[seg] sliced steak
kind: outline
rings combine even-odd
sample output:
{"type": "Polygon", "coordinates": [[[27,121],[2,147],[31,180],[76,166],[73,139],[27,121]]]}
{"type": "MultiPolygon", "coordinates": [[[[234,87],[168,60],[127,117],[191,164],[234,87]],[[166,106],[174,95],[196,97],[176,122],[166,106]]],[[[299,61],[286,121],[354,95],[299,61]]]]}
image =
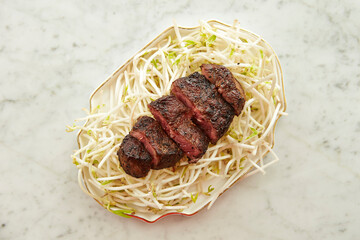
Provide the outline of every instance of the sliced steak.
{"type": "Polygon", "coordinates": [[[169,137],[164,131],[156,120],[152,118],[147,116],[143,116],[138,119],[130,133],[130,135],[138,139],[143,144],[149,153],[152,157],[152,161],[151,166],[152,169],[158,169],[167,168],[175,165],[182,157],[183,153],[173,140],[169,138],[169,137]]]}
{"type": "Polygon", "coordinates": [[[209,143],[207,136],[191,121],[191,116],[192,114],[189,108],[188,108],[180,101],[173,95],[169,95],[160,98],[152,102],[148,105],[151,112],[162,127],[166,132],[178,145],[182,150],[188,157],[190,159],[189,163],[194,163],[205,154],[209,143]]]}
{"type": "Polygon", "coordinates": [[[145,148],[144,145],[135,138],[128,134],[123,140],[117,153],[121,166],[127,174],[137,178],[145,177],[148,173],[150,169],[151,165],[151,159],[152,159],[150,155],[145,148]]]}
{"type": "Polygon", "coordinates": [[[225,134],[229,127],[234,116],[234,110],[220,95],[213,84],[206,80],[204,76],[198,73],[194,73],[187,77],[185,77],[175,80],[171,88],[171,92],[191,110],[193,114],[193,120],[205,133],[209,138],[212,144],[214,144],[225,134]]]}
{"type": "Polygon", "coordinates": [[[215,85],[221,95],[234,109],[236,116],[240,114],[244,106],[246,100],[245,97],[245,93],[240,83],[235,79],[230,70],[225,67],[221,65],[211,64],[202,64],[200,68],[202,72],[209,81],[215,85]]]}

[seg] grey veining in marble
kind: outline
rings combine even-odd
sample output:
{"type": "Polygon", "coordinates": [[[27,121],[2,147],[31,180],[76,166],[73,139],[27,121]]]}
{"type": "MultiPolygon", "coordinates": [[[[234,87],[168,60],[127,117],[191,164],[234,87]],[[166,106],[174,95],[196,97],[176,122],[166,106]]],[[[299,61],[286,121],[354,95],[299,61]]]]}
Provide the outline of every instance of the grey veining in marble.
{"type": "Polygon", "coordinates": [[[0,5],[0,156],[0,239],[149,239],[360,239],[360,65],[360,1],[271,0],[267,1],[160,1],[69,1],[19,1],[1,0],[0,5]],[[179,25],[194,26],[201,19],[217,19],[229,23],[238,18],[242,26],[264,37],[273,47],[279,56],[283,68],[289,116],[281,119],[277,127],[275,149],[282,161],[269,168],[266,175],[255,175],[240,182],[218,199],[214,206],[191,217],[170,216],[152,225],[133,219],[125,219],[109,213],[81,191],[77,184],[77,172],[69,156],[76,147],[75,134],[65,134],[65,125],[84,115],[80,108],[88,107],[88,98],[94,89],[128,58],[165,28],[172,24],[173,17],[179,25]]]}

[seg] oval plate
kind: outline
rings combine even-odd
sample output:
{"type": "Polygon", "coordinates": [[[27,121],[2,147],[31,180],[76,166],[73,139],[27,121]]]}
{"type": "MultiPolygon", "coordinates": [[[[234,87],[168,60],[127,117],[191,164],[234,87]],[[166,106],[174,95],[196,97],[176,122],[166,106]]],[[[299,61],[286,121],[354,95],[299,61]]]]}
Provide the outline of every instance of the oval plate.
{"type": "MultiPolygon", "coordinates": [[[[131,62],[133,58],[133,56],[119,68],[105,81],[93,92],[90,98],[90,111],[92,111],[93,107],[104,104],[109,99],[110,93],[109,88],[113,86],[121,73],[124,72],[127,67],[131,62]]],[[[193,215],[205,207],[212,201],[207,198],[199,196],[198,200],[188,208],[181,213],[176,211],[164,214],[148,213],[136,213],[130,216],[147,222],[152,223],[166,216],[175,214],[189,216],[193,215]]],[[[280,99],[281,106],[280,111],[284,112],[286,109],[286,103],[284,89],[282,70],[277,56],[269,44],[259,36],[244,29],[240,29],[243,33],[247,34],[251,37],[256,39],[260,38],[264,45],[273,53],[276,58],[276,69],[282,93],[282,97],[280,99]]],[[[139,51],[134,56],[145,50],[149,49],[157,45],[163,39],[170,35],[175,36],[174,26],[168,28],[160,34],[139,51]]],[[[219,196],[232,186],[236,182],[242,178],[253,174],[257,172],[254,166],[249,166],[237,176],[229,187],[221,192],[214,191],[213,193],[219,196]]],[[[199,26],[190,28],[182,27],[178,27],[178,28],[182,36],[199,30],[199,26]]],[[[228,179],[217,179],[207,182],[216,188],[214,189],[221,189],[221,187],[228,179]]],[[[93,191],[100,191],[83,180],[88,177],[88,171],[82,173],[82,183],[88,191],[89,187],[93,191]]],[[[83,135],[83,131],[80,131],[77,136],[78,145],[80,149],[86,141],[83,135]]],[[[213,25],[222,25],[227,27],[231,26],[216,20],[211,20],[206,23],[213,25]]],[[[281,115],[279,115],[274,125],[273,124],[272,134],[274,134],[276,124],[281,115]]],[[[96,201],[101,205],[106,208],[106,207],[102,202],[96,201]]],[[[269,143],[273,148],[274,141],[269,143]]],[[[87,122],[83,125],[86,126],[87,122]]]]}

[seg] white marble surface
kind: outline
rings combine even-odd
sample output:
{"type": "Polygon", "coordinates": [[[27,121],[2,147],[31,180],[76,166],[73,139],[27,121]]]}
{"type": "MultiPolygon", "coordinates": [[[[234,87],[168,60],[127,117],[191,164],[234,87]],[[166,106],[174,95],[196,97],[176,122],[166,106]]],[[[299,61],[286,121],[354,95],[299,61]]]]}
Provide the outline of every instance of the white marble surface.
{"type": "Polygon", "coordinates": [[[355,0],[341,1],[280,0],[264,1],[84,1],[48,1],[44,0],[24,1],[0,0],[0,150],[1,154],[0,213],[0,239],[254,239],[360,239],[360,112],[360,17],[360,2],[355,0]],[[283,67],[289,116],[281,119],[276,130],[276,150],[282,161],[269,169],[266,175],[255,175],[240,182],[222,196],[210,210],[205,210],[192,217],[171,216],[150,225],[135,219],[125,219],[109,213],[81,191],[76,182],[77,172],[69,156],[76,147],[75,134],[65,134],[65,125],[71,123],[75,118],[83,116],[82,107],[88,107],[88,98],[93,90],[129,57],[171,23],[173,17],[179,25],[192,26],[197,24],[198,19],[217,19],[230,23],[237,18],[243,27],[261,35],[272,45],[278,54],[283,67]]]}

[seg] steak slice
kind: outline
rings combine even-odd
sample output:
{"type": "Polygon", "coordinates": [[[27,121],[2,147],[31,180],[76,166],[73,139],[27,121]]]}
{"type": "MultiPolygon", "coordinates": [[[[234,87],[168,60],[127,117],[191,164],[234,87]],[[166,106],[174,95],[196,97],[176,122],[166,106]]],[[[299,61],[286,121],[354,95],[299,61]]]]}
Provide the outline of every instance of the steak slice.
{"type": "Polygon", "coordinates": [[[171,88],[171,92],[191,110],[193,114],[193,120],[205,133],[209,138],[211,143],[214,144],[225,134],[229,127],[234,116],[234,110],[220,95],[217,91],[214,85],[207,81],[205,77],[199,73],[195,72],[188,77],[185,77],[175,80],[171,88]]]}
{"type": "Polygon", "coordinates": [[[240,115],[243,108],[246,100],[244,91],[240,83],[235,79],[230,70],[225,67],[221,65],[211,64],[202,64],[200,68],[202,72],[209,81],[215,85],[221,95],[234,109],[236,115],[240,115]]]}
{"type": "Polygon", "coordinates": [[[176,144],[164,131],[155,119],[147,116],[143,116],[138,119],[130,133],[130,135],[138,139],[145,147],[149,153],[152,157],[151,168],[154,169],[158,169],[167,168],[175,165],[182,157],[183,153],[176,144]]]}
{"type": "Polygon", "coordinates": [[[121,166],[127,174],[137,178],[145,177],[148,173],[150,169],[151,165],[151,157],[145,148],[144,145],[135,138],[128,134],[123,140],[117,153],[119,160],[121,166]]]}
{"type": "Polygon", "coordinates": [[[209,141],[207,137],[191,120],[191,113],[189,109],[180,101],[173,95],[164,96],[152,102],[148,105],[151,112],[162,127],[166,132],[178,145],[181,149],[187,156],[190,160],[189,163],[195,163],[200,158],[204,155],[208,147],[209,141]]]}

